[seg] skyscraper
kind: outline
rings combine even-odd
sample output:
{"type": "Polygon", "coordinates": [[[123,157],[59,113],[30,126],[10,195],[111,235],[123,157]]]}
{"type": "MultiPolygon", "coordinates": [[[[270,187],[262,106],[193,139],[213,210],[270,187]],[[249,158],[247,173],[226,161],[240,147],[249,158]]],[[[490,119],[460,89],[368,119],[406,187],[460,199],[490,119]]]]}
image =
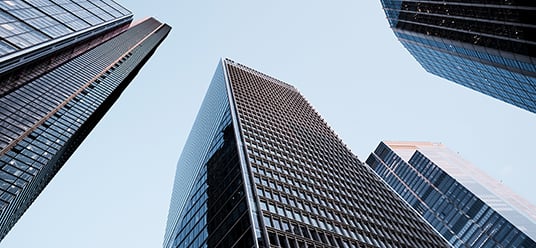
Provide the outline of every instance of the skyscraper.
{"type": "Polygon", "coordinates": [[[0,2],[0,191],[0,239],[3,238],[116,100],[170,31],[170,27],[150,17],[132,24],[132,14],[112,0],[11,0],[0,2]]]}
{"type": "Polygon", "coordinates": [[[483,172],[441,144],[425,142],[382,142],[365,162],[370,166],[407,202],[419,213],[446,239],[455,247],[536,247],[536,207],[517,195],[504,185],[488,176],[483,172]]]}
{"type": "Polygon", "coordinates": [[[225,58],[218,66],[178,163],[164,243],[165,248],[178,247],[445,247],[449,245],[383,182],[347,148],[334,132],[298,91],[290,85],[225,58]]]}
{"type": "Polygon", "coordinates": [[[536,34],[536,2],[529,0],[459,0],[455,1],[435,0],[428,1],[414,0],[405,1],[397,0],[381,0],[382,4],[390,25],[398,39],[423,67],[426,71],[529,111],[536,113],[536,34]]]}

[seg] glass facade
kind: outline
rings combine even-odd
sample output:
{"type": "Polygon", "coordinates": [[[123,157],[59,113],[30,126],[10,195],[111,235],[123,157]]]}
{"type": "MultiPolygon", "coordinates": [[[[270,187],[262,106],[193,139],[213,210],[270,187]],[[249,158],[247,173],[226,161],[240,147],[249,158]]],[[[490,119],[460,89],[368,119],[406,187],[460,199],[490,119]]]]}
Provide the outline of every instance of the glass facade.
{"type": "Polygon", "coordinates": [[[85,0],[79,1],[53,0],[10,0],[8,1],[0,1],[0,96],[36,78],[49,70],[70,59],[75,57],[114,36],[118,33],[126,29],[132,20],[132,13],[111,0],[85,0]]]}
{"type": "Polygon", "coordinates": [[[194,242],[201,247],[448,247],[447,243],[413,211],[371,170],[357,159],[298,91],[292,86],[233,61],[226,59],[220,63],[179,161],[164,243],[164,247],[188,247],[194,242]],[[216,227],[211,227],[211,221],[218,220],[216,227]]]}
{"type": "Polygon", "coordinates": [[[236,138],[234,134],[234,127],[232,122],[230,102],[227,93],[223,63],[220,63],[215,73],[178,163],[165,237],[164,247],[252,247],[254,242],[245,193],[245,187],[238,155],[236,138]]]}
{"type": "Polygon", "coordinates": [[[423,142],[382,142],[366,161],[369,166],[446,239],[455,247],[536,247],[536,207],[518,196],[496,180],[491,178],[475,167],[462,159],[456,154],[440,144],[423,142]]]}
{"type": "MultiPolygon", "coordinates": [[[[129,27],[128,24],[106,26],[109,30],[100,32],[98,36],[80,40],[66,48],[45,55],[2,74],[3,83],[17,77],[25,79],[12,84],[3,85],[0,95],[0,240],[2,239],[107,111],[125,88],[167,35],[171,27],[150,18],[129,27]],[[35,69],[35,75],[24,74],[43,64],[48,66],[35,69]]],[[[88,1],[0,1],[2,5],[10,15],[29,15],[35,11],[46,12],[57,7],[56,2],[63,7],[74,4],[78,6],[88,1]],[[19,13],[12,9],[21,9],[19,13]]],[[[113,6],[114,1],[90,1],[96,6],[106,3],[113,6]]],[[[118,9],[112,16],[130,12],[118,7],[114,7],[118,9]]],[[[37,18],[42,18],[38,14],[31,15],[37,18]]]]}
{"type": "Polygon", "coordinates": [[[536,114],[536,39],[534,35],[536,31],[536,23],[534,19],[536,5],[534,1],[495,0],[453,1],[416,1],[382,0],[382,4],[390,25],[398,39],[425,69],[429,72],[462,85],[532,112],[536,114]]]}
{"type": "Polygon", "coordinates": [[[12,0],[8,1],[0,1],[0,96],[5,94],[30,81],[66,61],[77,56],[125,30],[132,20],[132,14],[121,6],[111,0],[76,1],[54,0],[12,0]]]}
{"type": "Polygon", "coordinates": [[[1,56],[52,40],[58,41],[58,38],[114,20],[116,21],[124,17],[130,17],[132,13],[113,1],[89,0],[79,0],[75,1],[65,0],[9,0],[7,1],[0,1],[0,35],[2,38],[0,41],[0,56],[1,56]]]}

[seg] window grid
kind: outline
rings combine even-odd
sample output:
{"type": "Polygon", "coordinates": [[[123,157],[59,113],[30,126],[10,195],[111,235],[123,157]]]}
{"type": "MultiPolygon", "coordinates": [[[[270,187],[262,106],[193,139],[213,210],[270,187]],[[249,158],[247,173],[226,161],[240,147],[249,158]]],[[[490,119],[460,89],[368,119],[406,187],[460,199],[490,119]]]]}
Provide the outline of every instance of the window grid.
{"type": "Polygon", "coordinates": [[[318,247],[326,246],[347,247],[374,246],[378,247],[423,246],[444,246],[444,241],[439,237],[423,222],[365,166],[349,150],[297,90],[291,86],[265,75],[235,63],[229,62],[227,68],[252,175],[270,245],[276,247],[318,247]]]}

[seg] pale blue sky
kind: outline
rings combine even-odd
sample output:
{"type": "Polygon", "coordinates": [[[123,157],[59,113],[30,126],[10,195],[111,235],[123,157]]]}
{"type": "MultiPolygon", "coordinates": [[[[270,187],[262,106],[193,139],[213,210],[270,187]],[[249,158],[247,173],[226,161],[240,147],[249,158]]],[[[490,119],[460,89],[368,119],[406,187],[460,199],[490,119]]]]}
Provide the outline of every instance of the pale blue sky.
{"type": "Polygon", "coordinates": [[[161,247],[164,232],[176,163],[219,59],[227,57],[296,86],[355,153],[364,161],[381,140],[435,141],[443,143],[532,202],[536,204],[535,184],[536,167],[534,163],[536,115],[426,73],[400,44],[389,28],[379,1],[234,1],[136,1],[120,1],[135,13],[135,19],[152,15],[174,27],[172,32],[119,100],[2,242],[0,247],[82,247],[161,247]]]}

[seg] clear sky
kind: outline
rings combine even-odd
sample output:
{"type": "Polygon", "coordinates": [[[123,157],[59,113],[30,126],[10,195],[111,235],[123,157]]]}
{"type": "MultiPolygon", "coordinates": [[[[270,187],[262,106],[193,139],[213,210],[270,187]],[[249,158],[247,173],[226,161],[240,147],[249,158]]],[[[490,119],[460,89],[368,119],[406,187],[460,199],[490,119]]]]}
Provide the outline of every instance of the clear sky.
{"type": "Polygon", "coordinates": [[[381,140],[400,140],[441,142],[475,165],[497,178],[534,204],[536,200],[535,188],[536,162],[531,156],[536,152],[536,115],[426,73],[396,39],[388,25],[379,0],[361,1],[354,0],[330,1],[235,1],[204,1],[124,0],[119,2],[133,11],[136,19],[152,15],[174,27],[172,32],[113,107],[1,243],[0,248],[15,247],[93,248],[98,247],[161,247],[177,161],[219,59],[227,57],[296,86],[360,159],[364,161],[381,140]]]}

